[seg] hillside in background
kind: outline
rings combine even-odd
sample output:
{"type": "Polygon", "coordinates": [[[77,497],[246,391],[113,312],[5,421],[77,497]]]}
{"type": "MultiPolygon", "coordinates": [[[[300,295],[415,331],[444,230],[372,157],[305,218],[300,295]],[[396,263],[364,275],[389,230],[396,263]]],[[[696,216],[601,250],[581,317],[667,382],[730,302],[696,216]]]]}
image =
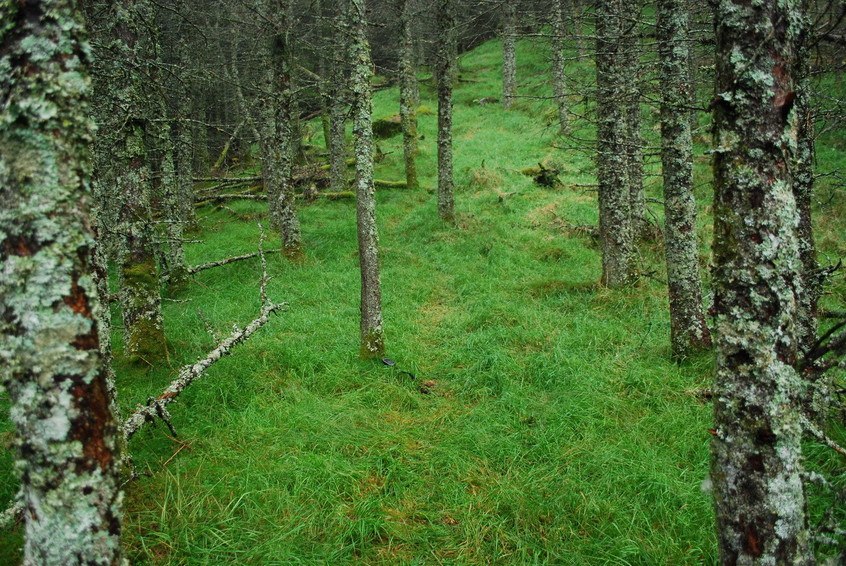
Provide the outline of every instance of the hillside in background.
{"type": "MultiPolygon", "coordinates": [[[[436,114],[431,80],[421,83],[419,190],[377,190],[386,344],[395,366],[358,360],[359,277],[353,200],[317,200],[299,208],[306,258],[297,264],[270,254],[270,298],[291,306],[188,390],[171,409],[177,439],[161,423],[140,432],[130,445],[140,477],[126,488],[125,543],[131,564],[179,565],[220,564],[442,564],[695,565],[716,563],[714,520],[708,481],[711,359],[709,355],[672,363],[661,238],[640,244],[641,279],[623,291],[599,288],[600,256],[590,227],[598,222],[591,147],[577,148],[575,140],[593,138],[592,128],[577,122],[571,139],[556,138],[545,42],[525,40],[518,43],[520,95],[509,112],[484,99],[500,97],[501,43],[491,41],[462,56],[455,98],[455,155],[457,228],[440,223],[436,209],[436,114]],[[560,184],[545,188],[525,173],[540,166],[559,171],[560,184]]],[[[235,325],[246,325],[259,309],[259,261],[250,260],[197,273],[188,289],[163,305],[171,353],[168,367],[117,366],[120,402],[126,410],[160,392],[181,366],[204,354],[235,325]]],[[[203,207],[187,253],[192,264],[256,251],[266,204],[243,200],[203,207]]],[[[818,187],[818,244],[833,259],[846,254],[843,236],[846,200],[834,177],[822,177],[818,187]]],[[[696,175],[702,266],[707,269],[711,236],[709,158],[699,145],[696,175]]],[[[377,179],[403,179],[401,135],[380,141],[377,179]]],[[[829,172],[844,161],[844,138],[828,132],[818,147],[819,171],[829,172]]],[[[16,490],[9,450],[0,454],[0,500],[10,501],[16,490]]],[[[0,533],[0,563],[17,564],[22,533],[0,533]]],[[[374,117],[386,117],[398,111],[397,90],[390,88],[376,92],[374,117]]],[[[826,447],[808,445],[809,468],[843,466],[826,447]]],[[[837,275],[825,307],[840,310],[846,288],[837,275]]],[[[647,180],[648,197],[660,200],[660,179],[647,180]]],[[[812,494],[813,517],[833,503],[812,494]]],[[[592,67],[572,67],[573,76],[590,80],[592,67]]],[[[582,113],[588,100],[574,94],[574,112],[582,113]]],[[[317,124],[311,124],[310,143],[323,143],[317,124]]],[[[698,142],[708,143],[703,115],[698,142]]],[[[120,361],[121,332],[115,332],[115,352],[120,361]]],[[[646,111],[652,137],[656,113],[646,111]]],[[[3,420],[3,435],[10,437],[11,425],[3,420]]],[[[650,204],[659,222],[661,206],[650,204]]],[[[832,438],[846,441],[842,428],[832,438]]]]}

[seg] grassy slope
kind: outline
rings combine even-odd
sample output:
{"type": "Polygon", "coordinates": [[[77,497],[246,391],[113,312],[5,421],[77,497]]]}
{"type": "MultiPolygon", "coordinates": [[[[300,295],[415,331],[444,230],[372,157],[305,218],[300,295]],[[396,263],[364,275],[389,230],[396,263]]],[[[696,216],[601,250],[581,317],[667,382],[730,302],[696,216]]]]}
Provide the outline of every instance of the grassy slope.
{"type": "MultiPolygon", "coordinates": [[[[492,41],[462,58],[463,81],[456,93],[455,140],[458,230],[441,225],[434,205],[436,116],[421,115],[421,191],[385,190],[378,193],[386,331],[390,358],[419,377],[417,383],[390,367],[357,360],[358,281],[353,202],[320,202],[300,210],[308,258],[298,266],[271,257],[271,298],[292,304],[230,358],[219,363],[171,409],[184,447],[168,438],[162,426],[142,431],[131,444],[138,468],[153,473],[133,483],[127,492],[126,545],[132,564],[658,564],[671,565],[715,563],[711,497],[699,488],[707,473],[710,409],[692,394],[709,383],[709,360],[693,360],[680,367],[669,362],[665,288],[648,278],[635,288],[614,292],[598,289],[599,255],[589,238],[567,229],[567,224],[596,223],[595,195],[574,185],[593,182],[587,155],[553,149],[549,102],[521,101],[511,113],[472,101],[499,93],[499,45],[492,41]],[[517,171],[543,160],[560,164],[565,188],[543,190],[517,171]],[[417,385],[426,379],[432,394],[422,394],[417,385]]],[[[213,344],[197,311],[221,334],[252,319],[258,308],[258,262],[246,262],[199,273],[184,302],[165,304],[174,369],[203,353],[213,344]]],[[[263,206],[245,202],[231,204],[239,218],[224,210],[202,212],[201,243],[188,250],[192,263],[254,250],[263,206]]],[[[173,377],[173,370],[144,371],[119,366],[121,402],[129,408],[160,389],[173,377]]],[[[519,43],[521,90],[547,94],[544,46],[526,41],[519,43]]],[[[401,179],[402,153],[399,136],[380,145],[388,155],[378,167],[379,178],[401,179]]],[[[396,91],[377,92],[375,116],[394,113],[396,91]]],[[[6,550],[18,544],[20,533],[0,539],[6,550]]],[[[13,482],[4,473],[0,489],[10,496],[13,482]]],[[[650,250],[643,263],[657,264],[658,250],[650,250]]],[[[423,88],[424,104],[434,108],[431,91],[423,88]]]]}

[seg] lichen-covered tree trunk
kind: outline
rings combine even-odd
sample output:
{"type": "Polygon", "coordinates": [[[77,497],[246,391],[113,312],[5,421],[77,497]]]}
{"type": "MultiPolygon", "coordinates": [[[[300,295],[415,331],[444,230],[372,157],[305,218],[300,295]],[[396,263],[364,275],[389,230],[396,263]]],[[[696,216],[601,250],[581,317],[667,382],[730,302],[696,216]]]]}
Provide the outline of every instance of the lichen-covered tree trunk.
{"type": "Polygon", "coordinates": [[[803,292],[799,299],[797,330],[800,350],[806,352],[812,348],[817,338],[817,304],[822,291],[812,223],[811,205],[814,188],[815,131],[813,109],[810,98],[809,40],[810,22],[806,21],[797,43],[797,93],[795,103],[798,125],[798,143],[795,162],[793,190],[799,214],[798,232],[803,292]]]}
{"type": "Polygon", "coordinates": [[[670,333],[673,357],[680,360],[693,351],[710,346],[710,334],[705,320],[701,290],[696,229],[696,207],[692,183],[692,143],[688,110],[690,105],[689,92],[686,82],[688,62],[688,13],[683,0],[657,0],[657,34],[660,63],[661,113],[661,151],[665,216],[665,250],[667,270],[670,318],[670,333]]]}
{"type": "Polygon", "coordinates": [[[502,7],[503,13],[502,36],[503,58],[502,75],[503,73],[503,91],[502,100],[503,108],[507,110],[510,108],[516,94],[516,51],[515,47],[516,31],[516,23],[517,15],[515,2],[511,1],[506,1],[502,7]]]}
{"type": "Polygon", "coordinates": [[[121,495],[116,474],[116,427],[110,408],[106,373],[101,362],[99,329],[94,313],[99,310],[95,283],[91,275],[93,241],[89,211],[91,200],[91,145],[95,130],[89,108],[88,49],[76,3],[62,0],[6,3],[3,16],[8,25],[0,28],[0,95],[5,115],[0,122],[0,284],[0,382],[11,400],[11,418],[16,430],[16,468],[21,476],[25,523],[24,564],[28,566],[119,565],[122,561],[120,546],[121,495]]]}
{"type": "Polygon", "coordinates": [[[147,145],[148,136],[153,134],[150,111],[159,105],[151,104],[147,81],[150,74],[149,66],[155,52],[149,30],[139,22],[152,22],[151,9],[145,0],[123,0],[99,6],[98,13],[102,15],[94,32],[97,39],[98,76],[95,81],[98,125],[98,164],[107,168],[99,182],[101,211],[108,211],[116,202],[116,215],[100,225],[115,232],[116,249],[114,256],[119,267],[120,283],[120,304],[123,315],[126,358],[154,363],[166,356],[166,343],[160,307],[159,281],[152,228],[150,159],[147,145]]]}
{"type": "Polygon", "coordinates": [[[776,565],[803,565],[815,563],[810,550],[802,479],[800,410],[801,380],[794,368],[797,360],[797,298],[802,294],[796,228],[798,217],[791,176],[791,163],[796,153],[798,117],[794,107],[797,85],[795,79],[797,57],[795,42],[803,24],[795,0],[753,4],[740,0],[721,0],[716,9],[717,93],[714,102],[715,139],[714,176],[715,183],[714,294],[716,367],[714,391],[715,420],[711,471],[716,509],[719,551],[722,564],[776,565]]]}
{"type": "Polygon", "coordinates": [[[266,126],[270,128],[269,154],[270,166],[266,168],[268,175],[265,182],[269,199],[273,200],[270,206],[271,220],[281,235],[283,252],[290,259],[302,258],[302,240],[299,220],[296,212],[293,183],[293,169],[297,135],[295,103],[292,80],[291,24],[293,16],[293,6],[291,0],[267,0],[265,15],[271,23],[271,32],[269,52],[272,75],[270,98],[273,115],[272,122],[266,126]]]}
{"type": "Polygon", "coordinates": [[[400,116],[402,125],[404,158],[407,188],[414,189],[418,187],[418,179],[415,158],[417,154],[417,118],[413,100],[416,77],[414,62],[414,44],[412,32],[412,17],[410,0],[402,0],[401,17],[402,40],[401,38],[399,71],[400,77],[400,116]]]}
{"type": "Polygon", "coordinates": [[[642,120],[640,98],[641,49],[639,37],[639,21],[642,5],[641,0],[625,0],[625,8],[621,42],[622,64],[621,69],[622,77],[625,82],[624,115],[625,122],[626,180],[630,197],[630,225],[633,239],[637,240],[647,236],[649,227],[646,215],[646,205],[644,189],[643,140],[641,129],[642,120]]]}
{"type": "Polygon", "coordinates": [[[439,37],[436,66],[438,106],[438,212],[441,219],[448,223],[455,223],[452,132],[453,88],[456,60],[456,28],[452,0],[438,0],[436,7],[436,18],[439,37]]]}
{"type": "Polygon", "coordinates": [[[566,79],[565,39],[567,32],[566,26],[567,0],[556,0],[553,7],[552,34],[551,42],[552,56],[552,65],[551,69],[553,93],[556,104],[559,126],[559,135],[565,135],[569,130],[569,120],[566,79]]]}
{"type": "MultiPolygon", "coordinates": [[[[182,216],[183,207],[180,194],[181,188],[176,173],[174,143],[171,130],[170,123],[162,119],[154,123],[155,127],[155,139],[158,145],[161,181],[163,212],[166,220],[167,254],[167,282],[173,289],[178,289],[184,286],[188,280],[188,268],[185,257],[184,248],[184,242],[185,222],[182,216]]],[[[164,117],[164,107],[162,107],[162,117],[164,117]]]]}
{"type": "Polygon", "coordinates": [[[365,359],[381,357],[385,351],[381,301],[381,287],[378,251],[378,234],[376,220],[372,128],[372,88],[370,82],[372,64],[369,45],[367,39],[364,0],[347,0],[351,35],[350,55],[352,60],[350,85],[353,95],[353,119],[355,154],[357,231],[361,280],[360,328],[361,332],[360,356],[365,359]]]}
{"type": "MultiPolygon", "coordinates": [[[[329,181],[332,191],[343,191],[347,189],[347,166],[346,125],[348,110],[348,104],[346,88],[347,82],[347,71],[344,57],[340,55],[332,58],[332,83],[330,87],[330,135],[331,139],[329,181]]],[[[335,5],[335,26],[334,49],[337,54],[347,53],[348,39],[341,30],[344,28],[344,11],[335,5]]]]}
{"type": "Polygon", "coordinates": [[[605,0],[597,6],[596,18],[597,128],[597,174],[599,186],[599,224],[602,253],[602,273],[601,284],[612,288],[626,285],[634,279],[633,236],[630,219],[631,201],[628,184],[626,118],[624,110],[627,93],[622,41],[628,0],[605,0]]]}

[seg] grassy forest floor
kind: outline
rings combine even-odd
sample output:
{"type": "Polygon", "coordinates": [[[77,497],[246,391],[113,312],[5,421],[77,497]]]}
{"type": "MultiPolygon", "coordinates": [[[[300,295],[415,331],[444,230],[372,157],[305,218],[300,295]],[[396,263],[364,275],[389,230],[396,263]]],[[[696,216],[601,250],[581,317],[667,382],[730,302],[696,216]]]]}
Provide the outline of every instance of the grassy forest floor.
{"type": "MultiPolygon", "coordinates": [[[[297,265],[270,255],[270,298],[291,306],[188,390],[171,409],[178,441],[161,425],[146,427],[130,444],[139,471],[151,473],[127,486],[124,543],[131,563],[156,565],[421,564],[701,565],[717,562],[711,495],[702,488],[708,469],[711,406],[700,393],[711,384],[710,354],[675,364],[669,360],[669,327],[660,242],[645,242],[639,256],[644,276],[637,285],[617,292],[599,288],[600,254],[589,232],[577,227],[598,222],[591,150],[559,150],[551,100],[519,99],[510,112],[478,99],[500,96],[500,44],[494,40],[463,56],[455,98],[455,166],[458,228],[442,225],[436,212],[436,114],[421,112],[420,190],[387,189],[377,191],[387,347],[396,367],[358,360],[358,272],[354,201],[317,201],[299,209],[307,258],[297,265]],[[561,187],[543,188],[519,171],[540,163],[561,169],[561,187]]],[[[215,343],[205,324],[222,336],[252,320],[259,309],[259,262],[250,260],[198,273],[180,303],[164,302],[168,338],[173,348],[170,367],[142,368],[122,364],[120,330],[115,336],[120,403],[128,409],[161,391],[179,367],[206,353],[215,343]]],[[[192,264],[255,251],[264,204],[238,200],[224,208],[203,207],[188,255],[192,264]]],[[[546,45],[526,39],[518,44],[520,94],[549,95],[546,45]]],[[[820,213],[819,243],[834,256],[846,255],[842,237],[844,196],[823,187],[819,194],[832,199],[820,213]]],[[[699,146],[696,176],[704,273],[710,238],[708,160],[699,146]]],[[[403,179],[401,135],[381,142],[377,178],[403,179]]],[[[9,450],[0,455],[0,499],[10,500],[16,488],[9,450]]],[[[0,533],[0,564],[17,564],[21,532],[0,533]]],[[[375,93],[376,118],[397,112],[397,93],[395,87],[375,93]]],[[[809,444],[811,466],[843,467],[825,449],[809,444]]],[[[843,161],[843,147],[832,143],[820,149],[820,160],[843,161]]],[[[423,105],[436,109],[431,83],[422,84],[423,105]]],[[[660,198],[660,180],[652,175],[646,183],[649,197],[660,198]]],[[[587,66],[572,70],[587,82],[594,70],[587,66]]],[[[646,110],[653,142],[656,112],[646,110]]],[[[841,297],[845,286],[838,280],[831,302],[841,297]]],[[[592,138],[592,130],[577,127],[576,137],[592,138]]],[[[814,514],[829,503],[814,500],[814,514]]]]}

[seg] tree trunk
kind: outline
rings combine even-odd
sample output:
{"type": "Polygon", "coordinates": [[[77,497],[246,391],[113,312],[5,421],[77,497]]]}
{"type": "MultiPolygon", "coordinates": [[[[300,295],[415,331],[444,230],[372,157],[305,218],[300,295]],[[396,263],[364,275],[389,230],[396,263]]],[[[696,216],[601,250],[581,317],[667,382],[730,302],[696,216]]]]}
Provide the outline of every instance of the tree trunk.
{"type": "Polygon", "coordinates": [[[566,0],[556,0],[553,9],[553,21],[551,45],[552,53],[552,69],[551,69],[553,92],[556,103],[559,125],[559,135],[564,135],[568,133],[569,129],[568,101],[566,91],[566,73],[565,48],[566,26],[565,14],[567,13],[566,0]]]}
{"type": "Polygon", "coordinates": [[[640,58],[639,21],[642,5],[641,0],[626,0],[626,9],[621,38],[622,62],[621,72],[625,85],[624,115],[625,123],[626,177],[630,199],[630,209],[632,238],[636,241],[648,236],[649,226],[646,215],[646,205],[643,181],[644,177],[643,162],[643,140],[641,130],[640,79],[641,67],[640,58]]]}
{"type": "Polygon", "coordinates": [[[0,122],[0,319],[0,382],[12,401],[11,419],[16,429],[16,468],[21,475],[25,519],[23,561],[26,566],[120,565],[121,498],[116,469],[116,427],[110,408],[106,371],[101,361],[99,327],[94,315],[99,309],[95,284],[91,276],[93,239],[88,207],[91,201],[91,156],[89,150],[95,131],[90,110],[87,70],[89,51],[76,3],[62,0],[6,4],[4,18],[18,24],[0,31],[0,91],[6,119],[0,122]]]}
{"type": "Polygon", "coordinates": [[[372,64],[366,29],[364,0],[348,0],[352,42],[350,52],[352,64],[351,87],[353,99],[354,140],[355,148],[357,228],[361,279],[361,331],[360,356],[365,359],[382,357],[385,352],[384,335],[382,325],[380,273],[378,251],[378,236],[376,218],[375,188],[373,179],[372,96],[370,80],[372,64]]]}
{"type": "Polygon", "coordinates": [[[436,8],[437,27],[440,38],[438,45],[436,68],[438,101],[438,211],[440,219],[448,223],[455,223],[454,187],[452,155],[452,114],[453,98],[452,94],[456,60],[455,17],[453,11],[452,0],[438,0],[436,8]]]}
{"type": "Polygon", "coordinates": [[[620,287],[634,281],[633,238],[630,218],[631,204],[627,174],[626,117],[622,103],[626,98],[626,81],[622,46],[626,12],[630,7],[626,0],[605,0],[597,6],[596,20],[597,120],[597,172],[599,187],[599,223],[602,252],[602,273],[601,284],[610,287],[620,287]]]}
{"type": "Polygon", "coordinates": [[[503,24],[502,35],[503,57],[503,93],[502,100],[503,108],[508,110],[510,107],[516,94],[516,52],[515,48],[516,26],[516,4],[511,1],[503,3],[503,24]]]}
{"type": "Polygon", "coordinates": [[[295,122],[296,116],[291,73],[292,68],[290,38],[293,7],[290,0],[268,0],[265,13],[271,24],[271,32],[269,53],[271,73],[270,110],[272,118],[268,115],[268,139],[265,143],[267,157],[265,184],[270,202],[269,208],[272,222],[281,235],[284,254],[292,260],[302,257],[302,241],[299,222],[294,205],[293,172],[296,131],[295,122]]]}
{"type": "Polygon", "coordinates": [[[719,551],[722,564],[803,565],[815,563],[809,545],[801,462],[800,379],[793,367],[797,360],[796,302],[801,293],[800,263],[796,228],[798,217],[790,172],[797,142],[797,113],[792,112],[796,94],[796,41],[801,29],[801,17],[795,0],[752,5],[738,0],[720,0],[716,15],[717,95],[714,102],[715,140],[714,174],[715,178],[714,292],[716,368],[714,392],[715,430],[712,440],[712,475],[717,519],[719,551]]]}
{"type": "Polygon", "coordinates": [[[798,145],[796,153],[793,190],[799,214],[798,234],[803,292],[799,298],[797,328],[800,351],[806,352],[812,348],[817,338],[817,304],[822,291],[812,223],[811,208],[814,186],[815,132],[813,110],[810,98],[809,42],[812,31],[807,21],[797,44],[797,90],[795,103],[798,122],[798,145]]]}
{"type": "Polygon", "coordinates": [[[665,244],[670,312],[670,331],[673,358],[682,359],[692,351],[710,346],[710,335],[705,319],[702,302],[696,231],[696,207],[692,183],[692,145],[689,116],[687,109],[690,105],[689,90],[686,81],[688,61],[688,14],[684,0],[658,0],[657,5],[657,31],[660,62],[662,167],[665,208],[665,244]]]}
{"type": "MultiPolygon", "coordinates": [[[[330,164],[329,183],[332,190],[337,192],[347,190],[347,167],[346,163],[347,153],[346,142],[347,98],[346,91],[347,75],[344,57],[338,55],[332,59],[332,83],[330,89],[331,104],[330,109],[330,164]]],[[[347,53],[348,40],[341,30],[344,26],[343,19],[343,11],[336,6],[335,22],[335,49],[337,54],[347,53]]]]}
{"type": "Polygon", "coordinates": [[[402,125],[404,158],[407,187],[415,190],[418,186],[418,182],[415,158],[417,154],[417,119],[413,101],[414,95],[414,86],[417,81],[414,64],[414,45],[411,24],[411,0],[403,0],[402,5],[401,20],[402,38],[400,54],[400,114],[402,125]]]}

